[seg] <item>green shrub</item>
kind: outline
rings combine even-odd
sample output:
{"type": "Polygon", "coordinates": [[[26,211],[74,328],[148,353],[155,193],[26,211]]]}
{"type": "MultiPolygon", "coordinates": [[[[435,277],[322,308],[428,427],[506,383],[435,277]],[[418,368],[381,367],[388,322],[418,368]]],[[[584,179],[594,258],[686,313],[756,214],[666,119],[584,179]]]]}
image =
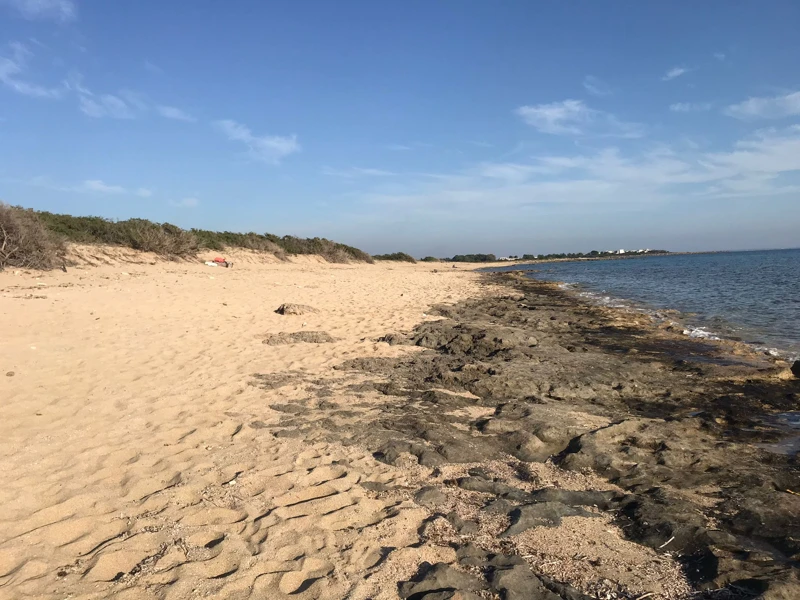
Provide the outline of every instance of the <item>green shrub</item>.
{"type": "Polygon", "coordinates": [[[291,236],[280,237],[270,234],[223,232],[194,229],[188,231],[169,223],[158,224],[144,219],[132,219],[116,221],[99,217],[82,217],[29,210],[24,213],[35,216],[45,231],[49,232],[54,240],[77,243],[118,245],[155,253],[168,257],[191,257],[203,249],[223,251],[228,248],[241,248],[272,253],[283,261],[289,255],[318,255],[330,262],[346,263],[352,261],[373,262],[370,255],[356,248],[321,238],[304,239],[291,236]]]}
{"type": "Polygon", "coordinates": [[[465,255],[457,255],[447,261],[452,262],[468,262],[472,263],[491,262],[495,262],[497,257],[493,254],[469,254],[465,255]]]}
{"type": "Polygon", "coordinates": [[[406,253],[400,252],[395,252],[395,253],[379,255],[373,255],[372,258],[376,260],[387,261],[400,261],[405,262],[416,263],[416,261],[413,257],[406,253]]]}
{"type": "Polygon", "coordinates": [[[427,256],[423,258],[422,257],[421,262],[440,262],[440,259],[437,258],[432,256],[427,256]]]}

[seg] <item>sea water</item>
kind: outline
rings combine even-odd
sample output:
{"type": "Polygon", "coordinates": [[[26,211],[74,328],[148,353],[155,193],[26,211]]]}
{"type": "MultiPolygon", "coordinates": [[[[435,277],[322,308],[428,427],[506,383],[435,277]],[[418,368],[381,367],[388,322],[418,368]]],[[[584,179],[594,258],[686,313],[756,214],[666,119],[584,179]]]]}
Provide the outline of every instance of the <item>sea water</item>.
{"type": "Polygon", "coordinates": [[[631,307],[650,311],[661,318],[669,318],[668,308],[678,311],[673,317],[685,327],[685,334],[697,337],[737,339],[762,350],[792,360],[800,358],[800,249],[784,250],[657,255],[615,260],[590,260],[518,265],[497,270],[530,269],[529,276],[538,279],[563,282],[591,300],[613,306],[631,307]]]}

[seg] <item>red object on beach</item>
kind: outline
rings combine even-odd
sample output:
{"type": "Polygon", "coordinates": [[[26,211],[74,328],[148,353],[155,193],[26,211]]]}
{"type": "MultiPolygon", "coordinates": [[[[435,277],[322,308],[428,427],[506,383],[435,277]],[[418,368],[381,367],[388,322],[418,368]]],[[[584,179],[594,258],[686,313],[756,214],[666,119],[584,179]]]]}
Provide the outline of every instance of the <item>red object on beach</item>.
{"type": "Polygon", "coordinates": [[[218,263],[222,263],[226,262],[224,258],[220,257],[217,257],[213,259],[213,262],[218,263]]]}

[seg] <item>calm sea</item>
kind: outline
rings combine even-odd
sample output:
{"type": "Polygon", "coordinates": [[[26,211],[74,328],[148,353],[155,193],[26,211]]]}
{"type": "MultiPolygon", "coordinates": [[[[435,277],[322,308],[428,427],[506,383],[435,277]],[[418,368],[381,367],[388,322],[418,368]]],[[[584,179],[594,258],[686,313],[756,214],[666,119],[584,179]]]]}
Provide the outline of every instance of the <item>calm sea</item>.
{"type": "Polygon", "coordinates": [[[532,278],[559,281],[574,287],[595,301],[610,305],[631,306],[657,312],[672,308],[682,313],[674,318],[685,325],[686,333],[696,337],[720,337],[738,339],[765,350],[774,350],[791,359],[800,358],[800,249],[787,250],[732,252],[708,254],[652,256],[632,259],[566,262],[529,265],[532,278]]]}

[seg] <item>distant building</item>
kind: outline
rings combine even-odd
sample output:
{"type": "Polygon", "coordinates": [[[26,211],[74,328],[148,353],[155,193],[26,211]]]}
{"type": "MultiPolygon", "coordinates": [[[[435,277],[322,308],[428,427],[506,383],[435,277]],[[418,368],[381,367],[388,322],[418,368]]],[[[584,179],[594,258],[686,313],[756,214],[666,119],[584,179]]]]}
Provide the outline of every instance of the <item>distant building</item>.
{"type": "Polygon", "coordinates": [[[627,252],[623,249],[621,249],[616,253],[619,254],[624,254],[627,252]]]}

